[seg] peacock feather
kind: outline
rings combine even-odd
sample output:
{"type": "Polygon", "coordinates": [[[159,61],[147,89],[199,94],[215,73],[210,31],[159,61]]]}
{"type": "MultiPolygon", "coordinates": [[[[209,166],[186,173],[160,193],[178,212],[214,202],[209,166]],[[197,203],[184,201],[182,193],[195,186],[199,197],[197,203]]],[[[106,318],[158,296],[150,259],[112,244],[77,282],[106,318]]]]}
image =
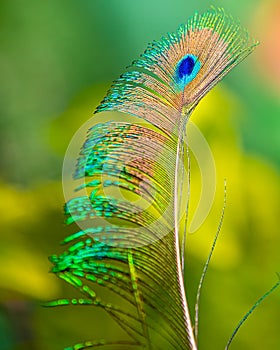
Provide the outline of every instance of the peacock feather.
{"type": "Polygon", "coordinates": [[[185,290],[189,283],[183,276],[183,258],[184,246],[179,237],[180,223],[182,218],[183,188],[185,176],[186,138],[185,134],[186,126],[192,112],[202,97],[236,65],[252,52],[257,43],[249,38],[247,32],[221,10],[212,9],[202,14],[197,13],[175,32],[149,44],[145,52],[127,68],[126,72],[115,81],[95,113],[117,111],[137,117],[131,123],[125,119],[98,123],[90,129],[77,162],[74,180],[78,183],[75,194],[65,205],[66,224],[76,223],[80,227],[79,231],[66,238],[62,243],[68,246],[62,254],[51,256],[52,272],[80,291],[82,297],[78,299],[62,299],[50,302],[50,306],[65,305],[87,305],[101,308],[117,322],[127,335],[127,339],[116,342],[92,341],[77,344],[66,349],[84,349],[105,345],[122,344],[126,347],[154,350],[197,350],[197,344],[192,325],[185,290]],[[102,290],[117,296],[118,305],[104,300],[102,290]]]}

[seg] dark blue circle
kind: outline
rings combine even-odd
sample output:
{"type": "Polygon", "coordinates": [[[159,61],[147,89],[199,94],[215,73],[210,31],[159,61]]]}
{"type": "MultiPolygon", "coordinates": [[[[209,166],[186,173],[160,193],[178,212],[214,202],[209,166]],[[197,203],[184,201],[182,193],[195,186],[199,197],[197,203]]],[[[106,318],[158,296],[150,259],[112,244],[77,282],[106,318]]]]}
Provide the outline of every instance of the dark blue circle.
{"type": "Polygon", "coordinates": [[[190,76],[193,71],[195,65],[195,61],[193,57],[192,56],[188,56],[183,59],[182,60],[179,65],[177,69],[178,69],[178,74],[179,78],[182,78],[186,76],[190,76]]]}

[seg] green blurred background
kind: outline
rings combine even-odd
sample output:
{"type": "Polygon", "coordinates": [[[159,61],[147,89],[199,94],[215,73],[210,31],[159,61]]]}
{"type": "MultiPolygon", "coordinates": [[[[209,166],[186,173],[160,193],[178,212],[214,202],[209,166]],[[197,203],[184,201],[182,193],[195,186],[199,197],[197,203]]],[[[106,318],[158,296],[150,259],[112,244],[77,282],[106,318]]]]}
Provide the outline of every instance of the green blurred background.
{"type": "MultiPolygon", "coordinates": [[[[260,295],[270,288],[277,279],[275,272],[280,270],[280,237],[279,233],[280,201],[280,10],[279,0],[216,1],[172,0],[81,0],[40,1],[0,0],[0,172],[1,209],[0,282],[0,342],[2,350],[17,349],[55,350],[82,340],[107,337],[111,330],[102,312],[80,307],[74,308],[46,309],[39,306],[42,301],[64,296],[72,296],[76,293],[47,272],[51,266],[46,257],[59,250],[59,243],[71,230],[63,224],[61,172],[64,153],[75,131],[91,116],[94,109],[105,94],[110,82],[121,74],[126,66],[144,50],[148,42],[159,38],[168,31],[173,31],[196,10],[205,11],[211,4],[223,7],[246,26],[252,35],[261,41],[261,46],[202,101],[193,118],[204,133],[213,151],[217,169],[217,197],[212,210],[203,228],[189,238],[186,275],[188,296],[193,307],[197,282],[219,220],[223,198],[223,178],[227,177],[228,199],[224,226],[202,295],[200,334],[200,349],[223,349],[235,325],[260,295]]],[[[280,289],[251,315],[232,345],[232,350],[280,349],[280,289]]],[[[199,192],[194,168],[194,199],[199,192]]],[[[117,337],[116,331],[111,331],[113,338],[117,337]]]]}

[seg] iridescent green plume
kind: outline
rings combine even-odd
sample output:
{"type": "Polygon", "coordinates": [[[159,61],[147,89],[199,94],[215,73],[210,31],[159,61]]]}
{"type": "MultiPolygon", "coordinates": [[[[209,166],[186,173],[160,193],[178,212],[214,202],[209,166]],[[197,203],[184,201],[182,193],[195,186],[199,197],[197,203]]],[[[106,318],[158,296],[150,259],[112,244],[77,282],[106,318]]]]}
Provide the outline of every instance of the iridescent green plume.
{"type": "Polygon", "coordinates": [[[179,223],[184,174],[185,127],[192,111],[202,97],[236,65],[252,51],[256,43],[250,40],[246,32],[221,10],[211,10],[201,15],[196,14],[175,32],[149,44],[146,50],[112,86],[96,112],[119,111],[144,119],[147,124],[113,121],[95,125],[89,131],[77,163],[74,179],[83,183],[78,185],[72,199],[65,205],[66,223],[77,223],[81,230],[65,239],[66,251],[59,256],[53,255],[50,259],[53,264],[52,272],[79,290],[81,294],[81,299],[51,301],[50,306],[65,305],[89,305],[101,308],[113,318],[127,334],[127,338],[119,341],[88,341],[66,349],[81,349],[114,344],[152,350],[197,350],[185,292],[190,282],[183,279],[181,251],[185,249],[179,243],[179,223]],[[103,287],[123,301],[119,306],[104,300],[97,285],[103,287]]]}

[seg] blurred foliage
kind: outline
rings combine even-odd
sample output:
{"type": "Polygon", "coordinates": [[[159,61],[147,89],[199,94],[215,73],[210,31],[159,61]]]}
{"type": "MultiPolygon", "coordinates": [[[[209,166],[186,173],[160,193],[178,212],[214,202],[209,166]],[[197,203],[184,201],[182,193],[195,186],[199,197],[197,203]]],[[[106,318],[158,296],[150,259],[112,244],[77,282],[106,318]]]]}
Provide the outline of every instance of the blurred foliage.
{"type": "MultiPolygon", "coordinates": [[[[223,179],[227,177],[227,207],[223,228],[203,292],[201,310],[200,346],[209,350],[223,348],[234,326],[259,296],[273,284],[276,278],[273,273],[280,267],[280,239],[278,222],[280,203],[280,73],[279,69],[280,47],[279,22],[280,10],[278,0],[249,0],[242,4],[233,0],[213,1],[160,0],[135,2],[127,0],[41,1],[1,0],[0,5],[0,146],[1,150],[0,169],[1,212],[0,283],[0,341],[2,350],[19,349],[58,350],[69,344],[86,339],[107,337],[109,328],[112,338],[117,338],[118,329],[113,327],[105,315],[90,308],[61,308],[54,311],[40,307],[40,301],[61,296],[73,296],[73,291],[47,273],[50,266],[46,257],[58,250],[58,244],[72,229],[64,226],[62,214],[63,198],[60,178],[63,156],[72,135],[91,115],[93,110],[105,94],[110,82],[123,72],[125,67],[145,49],[146,43],[174,29],[196,10],[204,10],[211,4],[221,6],[240,19],[253,35],[261,40],[261,46],[220,85],[202,101],[193,118],[209,142],[215,158],[217,170],[217,197],[209,216],[200,231],[189,236],[186,273],[188,296],[193,307],[196,285],[219,221],[223,200],[223,179]]],[[[232,345],[232,349],[279,349],[280,295],[278,290],[249,319],[232,345]]],[[[199,173],[195,163],[192,168],[192,198],[194,207],[200,191],[199,173]]]]}

